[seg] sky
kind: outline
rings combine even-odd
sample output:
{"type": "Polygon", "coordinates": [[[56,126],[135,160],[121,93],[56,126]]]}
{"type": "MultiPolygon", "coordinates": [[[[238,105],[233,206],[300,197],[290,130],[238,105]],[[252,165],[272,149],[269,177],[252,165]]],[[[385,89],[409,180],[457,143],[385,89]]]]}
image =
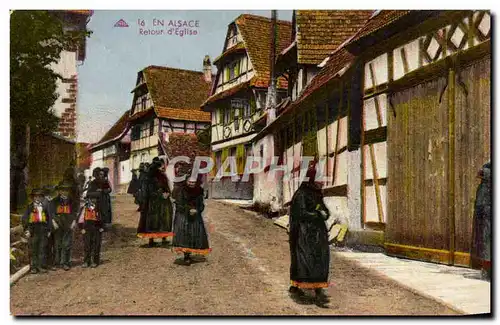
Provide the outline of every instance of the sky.
{"type": "MultiPolygon", "coordinates": [[[[87,28],[94,33],[87,39],[86,58],[82,65],[78,67],[78,142],[97,142],[125,111],[130,109],[132,101],[131,91],[135,86],[137,72],[150,65],[156,65],[201,71],[203,58],[207,54],[213,59],[221,54],[228,24],[243,12],[270,17],[271,11],[250,10],[246,11],[217,11],[213,10],[193,11],[172,11],[108,10],[96,10],[91,18],[87,28]],[[198,21],[198,27],[188,28],[192,31],[196,30],[197,35],[149,35],[141,34],[140,28],[144,30],[157,30],[163,28],[152,25],[163,20],[166,31],[170,20],[192,21],[192,26],[198,21]],[[130,27],[114,27],[115,23],[122,18],[130,27]]],[[[278,19],[291,21],[292,10],[278,10],[278,19]]]]}

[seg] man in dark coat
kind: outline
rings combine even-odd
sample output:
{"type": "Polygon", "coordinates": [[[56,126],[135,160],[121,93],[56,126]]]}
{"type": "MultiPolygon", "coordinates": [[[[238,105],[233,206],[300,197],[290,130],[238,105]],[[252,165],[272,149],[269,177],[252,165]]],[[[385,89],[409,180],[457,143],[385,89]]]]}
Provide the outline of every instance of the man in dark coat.
{"type": "Polygon", "coordinates": [[[45,273],[47,272],[46,256],[47,239],[51,234],[51,222],[52,216],[49,207],[44,200],[44,192],[40,189],[33,189],[31,193],[32,202],[28,206],[22,218],[22,224],[27,238],[29,238],[30,262],[30,270],[32,274],[40,272],[45,273]]]}
{"type": "Polygon", "coordinates": [[[481,169],[477,176],[482,180],[477,189],[473,221],[473,239],[471,255],[472,268],[481,269],[483,277],[487,279],[491,279],[491,223],[492,215],[491,204],[492,200],[491,185],[491,163],[487,162],[481,169]]]}
{"type": "Polygon", "coordinates": [[[290,276],[291,282],[290,293],[299,298],[304,297],[303,289],[315,289],[317,303],[324,304],[328,302],[328,298],[323,289],[328,287],[329,260],[330,256],[327,228],[325,222],[329,218],[329,213],[323,201],[323,195],[321,189],[321,185],[315,181],[316,173],[316,161],[309,165],[306,176],[309,180],[303,182],[292,197],[291,204],[289,240],[291,259],[290,276]]]}
{"type": "Polygon", "coordinates": [[[76,226],[76,220],[78,211],[74,211],[74,198],[70,196],[71,191],[73,187],[72,184],[63,183],[57,187],[59,194],[56,198],[53,199],[51,209],[54,214],[53,224],[55,240],[55,255],[56,265],[62,266],[65,271],[69,270],[71,266],[73,235],[73,231],[76,226]]]}

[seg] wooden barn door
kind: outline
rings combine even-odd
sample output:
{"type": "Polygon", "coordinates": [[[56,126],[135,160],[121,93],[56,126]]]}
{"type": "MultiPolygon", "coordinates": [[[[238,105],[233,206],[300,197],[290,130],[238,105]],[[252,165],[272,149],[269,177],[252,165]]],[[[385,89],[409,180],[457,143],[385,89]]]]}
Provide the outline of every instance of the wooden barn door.
{"type": "Polygon", "coordinates": [[[388,192],[387,206],[388,210],[385,234],[386,249],[389,254],[442,263],[468,266],[470,262],[469,254],[471,245],[472,221],[476,188],[479,183],[476,177],[478,171],[490,158],[490,61],[488,57],[466,66],[451,70],[440,77],[392,94],[392,107],[387,110],[387,161],[388,165],[387,188],[388,192]]]}

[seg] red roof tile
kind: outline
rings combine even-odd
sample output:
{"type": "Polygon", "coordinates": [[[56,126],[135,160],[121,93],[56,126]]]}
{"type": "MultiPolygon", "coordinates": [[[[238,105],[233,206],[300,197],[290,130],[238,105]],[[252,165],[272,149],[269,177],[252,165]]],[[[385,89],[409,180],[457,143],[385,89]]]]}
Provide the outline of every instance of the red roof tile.
{"type": "Polygon", "coordinates": [[[319,64],[325,58],[362,27],[372,14],[374,10],[297,10],[296,15],[297,36],[296,37],[297,43],[298,63],[303,64],[319,64]]]}
{"type": "MultiPolygon", "coordinates": [[[[240,32],[246,46],[246,48],[254,69],[258,78],[263,78],[264,82],[256,82],[267,87],[269,83],[270,68],[271,40],[271,35],[270,31],[271,25],[271,19],[266,17],[244,14],[238,17],[235,22],[240,32]]],[[[287,21],[277,20],[277,43],[276,56],[291,43],[291,22],[287,21]]]]}
{"type": "Polygon", "coordinates": [[[354,35],[352,37],[349,42],[350,43],[356,42],[365,37],[396,21],[411,12],[410,10],[382,10],[373,14],[372,16],[360,30],[354,35]]]}
{"type": "Polygon", "coordinates": [[[155,110],[158,117],[176,120],[180,120],[202,122],[211,122],[211,113],[209,112],[201,111],[198,107],[197,109],[185,108],[168,108],[159,106],[155,106],[155,110]]]}
{"type": "Polygon", "coordinates": [[[91,145],[90,149],[94,149],[107,143],[117,140],[126,133],[129,125],[129,115],[130,111],[128,109],[109,130],[105,134],[97,143],[91,145]]]}

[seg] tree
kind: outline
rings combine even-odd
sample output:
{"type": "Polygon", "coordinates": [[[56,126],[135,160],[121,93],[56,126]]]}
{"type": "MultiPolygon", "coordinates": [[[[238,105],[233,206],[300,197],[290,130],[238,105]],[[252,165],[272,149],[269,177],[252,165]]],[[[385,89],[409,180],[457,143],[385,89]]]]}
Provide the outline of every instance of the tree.
{"type": "Polygon", "coordinates": [[[22,182],[22,175],[26,168],[29,155],[29,139],[31,133],[46,132],[54,131],[57,127],[59,119],[54,115],[53,106],[58,97],[57,90],[57,80],[62,77],[51,70],[51,65],[57,63],[63,50],[72,48],[82,36],[80,32],[65,32],[63,21],[59,18],[57,12],[22,10],[14,10],[10,16],[11,21],[10,36],[10,104],[11,138],[11,210],[15,210],[19,202],[18,197],[19,188],[22,182]]]}

